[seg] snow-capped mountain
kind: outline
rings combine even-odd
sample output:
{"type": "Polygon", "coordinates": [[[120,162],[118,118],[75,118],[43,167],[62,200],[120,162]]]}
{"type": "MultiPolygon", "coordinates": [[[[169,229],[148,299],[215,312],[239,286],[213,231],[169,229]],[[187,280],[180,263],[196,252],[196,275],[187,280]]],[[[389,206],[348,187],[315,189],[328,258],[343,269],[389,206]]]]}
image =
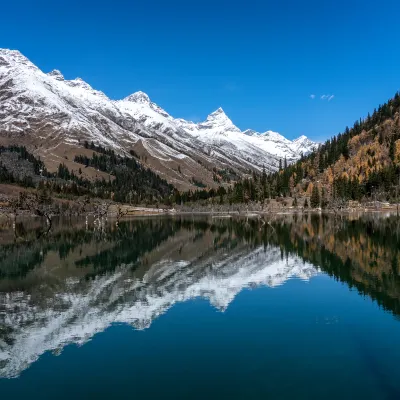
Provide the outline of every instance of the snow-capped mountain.
{"type": "Polygon", "coordinates": [[[162,259],[150,266],[143,276],[137,277],[131,265],[119,265],[112,274],[99,276],[92,280],[68,278],[56,285],[52,284],[46,291],[42,288],[36,296],[20,291],[0,293],[1,319],[4,333],[9,333],[5,341],[0,338],[0,377],[15,378],[48,350],[59,354],[66,345],[73,343],[81,346],[96,334],[103,331],[113,323],[127,323],[138,329],[148,328],[155,319],[166,312],[175,304],[199,297],[207,299],[214,307],[223,312],[242,289],[263,285],[274,287],[281,285],[291,278],[309,279],[319,272],[316,268],[297,257],[292,256],[282,261],[280,248],[276,247],[265,248],[261,246],[250,251],[247,247],[240,246],[228,254],[224,251],[206,256],[201,255],[191,259],[174,260],[169,258],[162,259]]]}
{"type": "Polygon", "coordinates": [[[130,150],[134,150],[148,166],[179,188],[190,188],[193,176],[210,186],[214,185],[212,169],[231,169],[240,174],[256,169],[261,170],[264,166],[271,171],[276,169],[280,159],[285,157],[290,163],[300,157],[299,150],[307,154],[316,144],[303,137],[292,142],[279,135],[269,131],[264,134],[248,131],[243,132],[233,124],[221,108],[210,114],[204,122],[196,123],[173,117],[155,103],[143,92],[136,92],[122,100],[112,100],[102,92],[94,89],[80,78],[67,81],[59,70],[44,73],[19,52],[14,50],[0,49],[0,144],[16,143],[23,144],[43,158],[50,170],[56,168],[60,162],[65,162],[70,169],[79,169],[69,157],[80,153],[84,141],[93,142],[129,156],[130,150]]]}
{"type": "Polygon", "coordinates": [[[292,142],[292,148],[296,154],[302,154],[306,155],[315,148],[316,148],[317,144],[309,139],[304,135],[303,135],[296,139],[292,142]]]}
{"type": "Polygon", "coordinates": [[[270,130],[263,133],[260,133],[253,130],[246,130],[244,133],[249,136],[262,142],[258,145],[265,150],[273,153],[281,158],[286,158],[289,163],[299,158],[302,154],[307,155],[318,145],[314,142],[313,142],[303,135],[293,141],[289,140],[280,134],[270,130]]]}

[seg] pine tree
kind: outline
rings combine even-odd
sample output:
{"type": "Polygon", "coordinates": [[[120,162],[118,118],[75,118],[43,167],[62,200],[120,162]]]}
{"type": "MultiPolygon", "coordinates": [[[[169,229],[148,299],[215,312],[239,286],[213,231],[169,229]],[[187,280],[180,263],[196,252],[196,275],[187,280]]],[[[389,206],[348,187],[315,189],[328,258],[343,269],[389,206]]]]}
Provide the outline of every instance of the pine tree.
{"type": "Polygon", "coordinates": [[[265,168],[265,166],[263,166],[262,175],[261,182],[264,189],[265,189],[267,180],[267,176],[265,168]]]}
{"type": "Polygon", "coordinates": [[[40,205],[50,204],[52,200],[50,195],[46,188],[43,188],[37,195],[37,200],[40,205]]]}
{"type": "Polygon", "coordinates": [[[391,140],[389,148],[389,155],[392,161],[396,160],[395,159],[395,145],[394,140],[391,140]]]}
{"type": "Polygon", "coordinates": [[[310,201],[311,207],[314,208],[319,207],[320,203],[320,199],[319,190],[317,186],[318,185],[314,185],[311,196],[310,201]]]}
{"type": "Polygon", "coordinates": [[[326,207],[328,203],[326,196],[326,191],[324,187],[322,187],[321,192],[321,208],[326,208],[326,207]]]}

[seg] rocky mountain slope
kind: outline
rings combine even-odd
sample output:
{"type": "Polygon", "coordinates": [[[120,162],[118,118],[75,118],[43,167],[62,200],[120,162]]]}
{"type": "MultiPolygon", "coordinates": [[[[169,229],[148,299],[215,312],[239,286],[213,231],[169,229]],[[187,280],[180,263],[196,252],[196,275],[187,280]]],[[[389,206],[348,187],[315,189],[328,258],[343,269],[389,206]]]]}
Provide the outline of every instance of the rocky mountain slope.
{"type": "Polygon", "coordinates": [[[286,158],[289,163],[299,158],[300,152],[309,153],[316,144],[304,137],[291,141],[271,131],[261,134],[250,131],[243,132],[233,124],[221,108],[210,114],[204,122],[196,124],[192,122],[174,118],[156,104],[144,92],[137,92],[121,100],[112,100],[100,91],[94,89],[80,78],[66,80],[58,69],[45,74],[18,51],[0,48],[0,144],[22,144],[42,158],[51,172],[63,161],[71,170],[78,170],[79,166],[73,161],[75,155],[85,153],[82,146],[86,140],[128,156],[132,149],[142,162],[180,189],[194,188],[194,180],[199,181],[208,186],[215,186],[213,168],[222,171],[232,169],[236,174],[243,175],[254,169],[260,170],[264,167],[271,171],[276,170],[280,159],[286,158]]]}

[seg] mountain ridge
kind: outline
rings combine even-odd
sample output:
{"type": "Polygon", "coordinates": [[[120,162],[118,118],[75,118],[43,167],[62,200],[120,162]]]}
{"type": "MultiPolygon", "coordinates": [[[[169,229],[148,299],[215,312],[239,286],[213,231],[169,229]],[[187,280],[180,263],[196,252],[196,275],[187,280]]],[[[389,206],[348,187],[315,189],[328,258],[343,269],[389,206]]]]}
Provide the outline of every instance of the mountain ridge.
{"type": "MultiPolygon", "coordinates": [[[[221,108],[211,113],[204,122],[196,123],[173,117],[151,100],[147,94],[141,91],[135,92],[121,100],[113,100],[80,78],[67,80],[58,69],[45,74],[17,50],[0,49],[0,139],[2,145],[15,144],[24,145],[43,159],[50,171],[56,169],[61,162],[67,162],[70,169],[76,171],[80,168],[71,161],[81,150],[83,141],[93,142],[129,157],[132,149],[148,167],[179,189],[194,189],[194,178],[209,187],[216,187],[213,178],[213,169],[224,170],[231,169],[241,177],[252,171],[261,171],[264,167],[269,171],[277,170],[280,159],[286,158],[289,163],[296,161],[300,156],[287,139],[274,141],[249,136],[237,128],[221,108]]],[[[302,149],[309,153],[316,145],[311,141],[302,149]]]]}

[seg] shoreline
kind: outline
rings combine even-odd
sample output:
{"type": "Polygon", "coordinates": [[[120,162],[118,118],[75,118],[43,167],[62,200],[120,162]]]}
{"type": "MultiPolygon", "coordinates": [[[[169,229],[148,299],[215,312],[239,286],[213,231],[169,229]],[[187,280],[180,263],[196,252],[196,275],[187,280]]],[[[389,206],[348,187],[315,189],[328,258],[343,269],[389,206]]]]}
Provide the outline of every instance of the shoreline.
{"type": "MultiPolygon", "coordinates": [[[[211,210],[207,207],[195,207],[191,210],[184,207],[183,209],[177,208],[156,208],[139,206],[137,207],[124,204],[112,204],[109,210],[105,216],[115,219],[122,218],[150,216],[195,215],[206,215],[218,218],[230,218],[233,216],[252,218],[260,218],[270,215],[298,215],[315,214],[336,215],[377,214],[399,214],[396,205],[390,207],[378,208],[367,207],[335,209],[328,208],[324,209],[313,209],[309,208],[305,209],[299,208],[259,210],[255,209],[217,210],[211,210]],[[118,218],[118,210],[122,210],[123,212],[118,218]]],[[[94,212],[90,211],[85,213],[56,213],[51,217],[95,217],[94,212]]],[[[14,214],[11,209],[6,209],[0,210],[0,220],[14,220],[14,214]]],[[[18,214],[18,218],[39,218],[28,211],[22,211],[18,214]]]]}

